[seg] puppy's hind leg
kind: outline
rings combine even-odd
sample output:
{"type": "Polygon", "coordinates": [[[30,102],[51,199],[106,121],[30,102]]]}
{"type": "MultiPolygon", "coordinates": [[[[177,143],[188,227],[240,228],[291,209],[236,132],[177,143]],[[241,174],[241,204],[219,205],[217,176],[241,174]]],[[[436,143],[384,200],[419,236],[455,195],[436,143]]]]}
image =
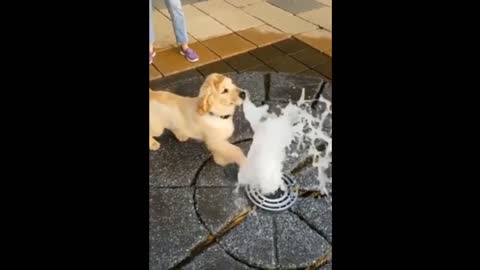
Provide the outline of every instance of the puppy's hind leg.
{"type": "MultiPolygon", "coordinates": [[[[160,147],[160,143],[152,136],[154,136],[150,130],[149,139],[149,149],[154,151],[159,149],[160,147]]],[[[162,127],[161,132],[157,133],[154,134],[157,136],[161,136],[164,130],[162,127]]]]}
{"type": "Polygon", "coordinates": [[[160,147],[160,143],[155,139],[151,136],[149,138],[149,149],[154,151],[159,149],[160,147]]]}
{"type": "Polygon", "coordinates": [[[172,131],[174,135],[177,139],[178,141],[183,142],[188,140],[190,138],[181,132],[182,131],[176,130],[172,130],[172,131]]]}

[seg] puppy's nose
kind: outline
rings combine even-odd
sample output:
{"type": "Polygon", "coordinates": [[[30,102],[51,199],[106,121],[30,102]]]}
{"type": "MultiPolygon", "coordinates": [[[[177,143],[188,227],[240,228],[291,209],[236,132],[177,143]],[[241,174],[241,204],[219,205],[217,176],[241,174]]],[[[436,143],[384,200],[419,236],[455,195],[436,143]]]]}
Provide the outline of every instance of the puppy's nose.
{"type": "Polygon", "coordinates": [[[239,96],[241,99],[245,99],[246,97],[246,93],[243,91],[242,90],[239,94],[239,96]]]}

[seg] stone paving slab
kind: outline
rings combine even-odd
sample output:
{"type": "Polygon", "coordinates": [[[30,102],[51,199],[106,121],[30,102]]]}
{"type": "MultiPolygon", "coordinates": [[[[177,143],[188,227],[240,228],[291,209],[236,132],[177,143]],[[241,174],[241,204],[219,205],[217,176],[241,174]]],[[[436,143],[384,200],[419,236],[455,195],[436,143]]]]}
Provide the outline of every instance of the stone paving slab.
{"type": "Polygon", "coordinates": [[[316,30],[299,34],[294,36],[296,39],[300,40],[305,43],[322,52],[326,52],[332,49],[332,33],[322,29],[318,29],[316,30]]]}
{"type": "Polygon", "coordinates": [[[197,3],[193,5],[203,12],[213,17],[222,13],[229,12],[234,12],[242,9],[239,9],[230,3],[226,1],[222,0],[209,0],[211,1],[206,1],[201,3],[197,3]]]}
{"type": "Polygon", "coordinates": [[[236,217],[247,210],[250,204],[243,191],[235,191],[235,187],[229,187],[225,188],[197,188],[195,193],[196,207],[200,217],[203,223],[212,234],[217,234],[236,217]]]}
{"type": "Polygon", "coordinates": [[[189,264],[181,269],[186,270],[240,270],[245,270],[254,269],[247,266],[235,260],[226,253],[219,245],[215,244],[207,249],[207,250],[197,257],[189,264]]]}
{"type": "Polygon", "coordinates": [[[332,0],[315,0],[318,2],[324,5],[332,7],[332,0]]]}
{"type": "Polygon", "coordinates": [[[254,4],[259,2],[266,1],[264,0],[224,0],[227,2],[235,6],[236,7],[243,7],[254,4]]]}
{"type": "Polygon", "coordinates": [[[159,138],[157,138],[161,145],[160,149],[156,151],[150,151],[149,172],[149,181],[151,187],[175,187],[182,186],[186,187],[191,185],[197,171],[200,166],[206,161],[210,154],[203,143],[196,142],[190,139],[185,142],[178,142],[171,132],[165,131],[163,135],[159,138]]]}
{"type": "Polygon", "coordinates": [[[285,55],[285,54],[274,46],[265,46],[267,47],[263,47],[250,51],[249,53],[257,58],[263,62],[266,63],[270,60],[275,58],[282,57],[285,55]]]}
{"type": "Polygon", "coordinates": [[[331,249],[330,244],[321,236],[296,216],[289,212],[283,212],[283,213],[275,216],[274,222],[276,230],[276,247],[278,254],[278,268],[283,269],[289,269],[310,266],[316,259],[326,256],[331,249]]]}
{"type": "Polygon", "coordinates": [[[329,262],[325,264],[318,269],[320,270],[332,270],[332,264],[333,263],[329,262]]]}
{"type": "Polygon", "coordinates": [[[314,70],[320,73],[329,79],[332,79],[332,66],[331,59],[329,59],[327,63],[325,63],[318,65],[313,68],[314,70]]]}
{"type": "Polygon", "coordinates": [[[332,49],[329,49],[324,52],[324,53],[329,56],[332,57],[332,49]]]}
{"type": "Polygon", "coordinates": [[[196,216],[193,201],[193,188],[183,188],[179,189],[150,189],[150,254],[150,270],[162,270],[171,268],[189,255],[192,249],[207,238],[208,234],[207,230],[201,225],[196,216]]]}
{"type": "Polygon", "coordinates": [[[211,17],[207,15],[195,7],[191,5],[187,5],[183,7],[183,8],[186,19],[187,28],[189,33],[198,40],[202,41],[206,40],[210,38],[221,36],[232,33],[232,31],[222,24],[211,17]]]}
{"type": "Polygon", "coordinates": [[[224,61],[218,61],[213,63],[212,63],[198,68],[197,70],[205,77],[212,73],[218,73],[222,74],[234,72],[236,71],[229,65],[224,61]]]}
{"type": "Polygon", "coordinates": [[[281,74],[271,73],[270,84],[269,101],[281,101],[288,102],[288,100],[298,101],[300,98],[302,88],[305,88],[305,99],[313,99],[318,94],[321,89],[321,85],[326,81],[319,77],[317,78],[305,77],[297,75],[287,74],[281,74]]]}
{"type": "Polygon", "coordinates": [[[255,27],[240,31],[237,32],[237,34],[248,40],[256,45],[256,46],[261,47],[286,39],[291,35],[280,31],[268,25],[263,25],[261,26],[255,27]]]}
{"type": "Polygon", "coordinates": [[[268,0],[267,2],[276,6],[293,14],[295,14],[308,11],[313,9],[317,9],[323,6],[323,5],[318,2],[314,0],[268,0]]]}
{"type": "Polygon", "coordinates": [[[238,169],[233,165],[229,165],[225,167],[221,167],[216,164],[212,158],[209,159],[201,170],[197,178],[196,183],[196,187],[235,187],[237,182],[237,178],[236,174],[238,173],[238,169]]]}
{"type": "Polygon", "coordinates": [[[297,16],[304,19],[309,22],[319,26],[324,29],[329,30],[327,31],[332,31],[332,12],[331,7],[325,6],[325,7],[317,9],[311,10],[297,14],[297,16]]]}
{"type": "Polygon", "coordinates": [[[285,211],[280,213],[268,213],[258,208],[255,213],[248,216],[245,221],[233,229],[219,240],[221,246],[238,260],[246,264],[264,269],[295,269],[311,265],[317,260],[326,256],[331,249],[331,245],[319,234],[297,216],[289,211],[285,211]]]}
{"type": "Polygon", "coordinates": [[[310,68],[313,68],[319,65],[329,64],[327,63],[332,59],[325,54],[320,52],[319,51],[309,47],[301,51],[291,55],[293,58],[302,63],[310,68]]]}
{"type": "Polygon", "coordinates": [[[220,244],[238,259],[251,265],[267,269],[275,269],[276,265],[273,219],[272,215],[266,215],[259,214],[255,215],[249,215],[243,223],[233,229],[220,240],[220,244]]]}
{"type": "Polygon", "coordinates": [[[149,76],[150,80],[154,80],[160,78],[164,77],[163,76],[153,65],[149,65],[149,76]]]}
{"type": "Polygon", "coordinates": [[[266,64],[273,68],[275,70],[279,72],[291,73],[292,74],[299,73],[308,70],[309,68],[310,67],[306,66],[300,62],[289,56],[286,55],[284,56],[272,59],[267,61],[266,64]]]}
{"type": "MultiPolygon", "coordinates": [[[[262,47],[285,39],[293,35],[301,35],[306,32],[312,32],[323,29],[330,33],[332,28],[331,11],[331,0],[205,0],[183,0],[182,5],[185,16],[189,40],[189,44],[206,41],[218,37],[235,33],[251,43],[256,47],[262,47]]],[[[164,0],[153,0],[153,22],[156,39],[154,46],[157,53],[177,47],[170,14],[165,6],[164,0]]],[[[157,58],[162,58],[164,63],[169,63],[162,66],[161,62],[155,61],[156,69],[165,77],[189,69],[189,66],[184,59],[176,57],[167,58],[163,55],[158,55],[157,58]]],[[[201,45],[196,45],[201,48],[195,48],[200,57],[201,61],[193,66],[197,67],[211,63],[211,50],[216,51],[215,47],[205,46],[209,49],[204,51],[201,45]]],[[[284,68],[285,64],[275,62],[287,62],[287,68],[295,64],[288,58],[274,61],[282,71],[290,71],[284,68]]],[[[222,56],[235,55],[245,51],[244,45],[237,48],[231,48],[228,54],[218,54],[222,56]]],[[[330,45],[320,45],[321,51],[331,57],[332,53],[330,36],[330,45]]],[[[314,39],[310,41],[314,44],[325,42],[314,39]]],[[[159,77],[156,73],[152,72],[151,79],[159,77]]],[[[264,71],[268,70],[272,66],[264,65],[264,71]]],[[[259,70],[255,66],[248,70],[259,70]]]]}
{"type": "MultiPolygon", "coordinates": [[[[166,0],[153,0],[153,6],[158,9],[164,9],[166,8],[165,1],[166,0]]],[[[181,0],[181,4],[184,5],[192,4],[205,1],[209,1],[207,0],[181,0]]]]}
{"type": "Polygon", "coordinates": [[[289,55],[294,54],[295,54],[311,47],[302,42],[296,39],[287,39],[280,42],[275,43],[273,46],[279,49],[283,52],[289,55]]]}
{"type": "Polygon", "coordinates": [[[310,197],[306,198],[299,198],[297,203],[291,207],[292,212],[296,213],[318,232],[326,239],[331,243],[332,241],[332,208],[329,202],[324,198],[315,198],[310,197]]]}
{"type": "Polygon", "coordinates": [[[292,14],[284,10],[264,1],[263,1],[244,7],[243,10],[248,13],[259,18],[264,21],[267,22],[290,16],[294,16],[292,14]]]}
{"type": "MultiPolygon", "coordinates": [[[[247,269],[251,268],[270,269],[300,269],[311,266],[322,259],[331,249],[331,210],[327,201],[323,198],[308,197],[299,199],[291,209],[278,213],[270,213],[260,209],[253,210],[243,219],[233,220],[254,205],[246,198],[243,187],[236,191],[238,169],[236,165],[221,167],[215,164],[203,143],[186,141],[180,144],[168,131],[160,139],[162,145],[159,151],[151,151],[150,168],[150,252],[151,258],[150,269],[170,269],[182,261],[182,269],[212,269],[210,262],[217,262],[229,269],[247,269]],[[213,245],[200,253],[190,257],[191,251],[205,241],[210,232],[216,234],[213,245]]],[[[248,88],[259,102],[266,100],[268,92],[271,99],[264,102],[270,106],[287,106],[288,96],[299,99],[301,89],[297,85],[309,86],[308,95],[317,95],[319,82],[324,86],[322,95],[331,99],[331,83],[320,77],[308,77],[289,74],[265,73],[249,73],[239,74],[228,74],[241,87],[248,88]]],[[[169,77],[149,83],[155,90],[167,87],[176,92],[181,92],[186,95],[197,95],[198,89],[203,81],[203,76],[195,70],[187,73],[169,77]]],[[[316,169],[309,166],[299,169],[294,176],[301,187],[302,191],[318,191],[318,182],[315,175],[316,169]]],[[[234,135],[235,139],[245,140],[251,138],[252,134],[243,124],[248,123],[245,119],[234,118],[236,128],[239,133],[234,135]]],[[[237,143],[247,155],[251,142],[247,140],[237,143]]],[[[300,148],[298,158],[288,159],[292,166],[306,157],[300,148]]],[[[319,102],[315,110],[320,112],[326,109],[326,104],[319,102]]],[[[327,132],[331,130],[331,120],[324,123],[327,132]]],[[[327,184],[327,190],[331,192],[331,184],[327,184]]],[[[331,176],[331,167],[327,174],[331,176]]],[[[237,113],[236,117],[243,115],[237,113]]]]}
{"type": "Polygon", "coordinates": [[[310,69],[308,70],[307,70],[303,72],[297,73],[300,75],[310,77],[321,77],[321,74],[314,70],[310,69]]]}
{"type": "Polygon", "coordinates": [[[274,70],[270,67],[265,64],[262,64],[262,65],[247,69],[246,71],[253,72],[262,72],[264,73],[277,72],[274,70]]]}
{"type": "Polygon", "coordinates": [[[233,31],[239,31],[258,26],[263,25],[263,22],[245,12],[241,9],[237,8],[229,3],[222,1],[207,1],[193,5],[216,20],[220,22],[228,28],[233,31]]]}
{"type": "MultiPolygon", "coordinates": [[[[330,80],[332,75],[332,58],[328,57],[326,52],[321,52],[300,40],[289,38],[273,44],[221,60],[218,56],[203,45],[199,43],[192,44],[192,47],[202,50],[208,50],[207,59],[201,59],[199,63],[190,63],[179,55],[177,49],[174,48],[158,53],[159,57],[168,56],[161,61],[157,58],[154,63],[154,67],[151,67],[156,73],[150,76],[159,76],[156,67],[160,66],[164,68],[163,72],[169,72],[170,75],[163,78],[155,80],[151,77],[151,84],[166,84],[162,81],[172,81],[174,77],[176,81],[180,81],[190,76],[203,78],[207,75],[214,72],[225,73],[238,74],[237,71],[244,73],[250,71],[273,72],[272,73],[286,71],[307,75],[310,77],[318,77],[326,80],[330,80]],[[181,61],[182,62],[169,65],[169,60],[181,61]]],[[[242,79],[246,82],[251,81],[262,88],[263,81],[253,79],[242,79]]],[[[256,99],[263,102],[263,99],[256,99]]],[[[241,75],[237,78],[243,78],[241,75]]]]}
{"type": "Polygon", "coordinates": [[[235,128],[234,132],[230,141],[235,142],[243,140],[250,139],[253,137],[253,131],[249,123],[246,119],[243,111],[243,107],[237,108],[237,109],[233,119],[235,128]]]}
{"type": "Polygon", "coordinates": [[[174,77],[168,77],[164,79],[150,82],[150,87],[154,90],[162,90],[172,92],[178,95],[192,97],[198,96],[199,90],[204,81],[203,76],[199,73],[193,70],[193,71],[185,73],[180,74],[174,77]]]}
{"type": "Polygon", "coordinates": [[[215,38],[213,38],[203,42],[203,44],[206,46],[217,55],[223,59],[242,53],[249,51],[257,47],[255,45],[236,34],[230,34],[215,38]]]}
{"type": "MultiPolygon", "coordinates": [[[[205,40],[209,38],[220,36],[227,34],[232,33],[227,27],[202,11],[197,8],[193,5],[183,3],[182,0],[183,6],[183,10],[187,27],[187,31],[189,36],[193,36],[196,40],[205,40]],[[207,27],[204,29],[199,26],[207,27]]],[[[164,16],[171,20],[171,16],[166,8],[157,8],[164,16]]],[[[198,1],[194,3],[203,2],[204,1],[198,1]]]]}
{"type": "Polygon", "coordinates": [[[260,2],[249,6],[242,8],[248,13],[253,16],[282,31],[283,32],[291,34],[296,34],[314,30],[319,27],[300,18],[293,15],[293,14],[272,5],[266,2],[260,2]]]}
{"type": "Polygon", "coordinates": [[[299,185],[302,190],[319,191],[321,191],[319,186],[318,175],[318,171],[317,169],[310,166],[311,167],[309,167],[297,172],[294,171],[290,173],[295,179],[299,185]]]}
{"type": "Polygon", "coordinates": [[[225,63],[226,62],[238,72],[242,72],[254,67],[262,65],[263,63],[259,60],[248,53],[238,55],[225,59],[225,63]]]}

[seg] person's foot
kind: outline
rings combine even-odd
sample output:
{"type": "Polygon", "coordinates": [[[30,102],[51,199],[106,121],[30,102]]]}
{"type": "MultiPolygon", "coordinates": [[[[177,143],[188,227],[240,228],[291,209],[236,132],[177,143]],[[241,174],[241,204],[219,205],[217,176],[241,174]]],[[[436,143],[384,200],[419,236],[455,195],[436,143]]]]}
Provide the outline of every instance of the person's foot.
{"type": "Polygon", "coordinates": [[[180,50],[180,54],[184,56],[188,61],[194,63],[192,62],[196,62],[200,59],[199,58],[197,54],[193,49],[189,48],[184,49],[181,45],[180,50]]]}

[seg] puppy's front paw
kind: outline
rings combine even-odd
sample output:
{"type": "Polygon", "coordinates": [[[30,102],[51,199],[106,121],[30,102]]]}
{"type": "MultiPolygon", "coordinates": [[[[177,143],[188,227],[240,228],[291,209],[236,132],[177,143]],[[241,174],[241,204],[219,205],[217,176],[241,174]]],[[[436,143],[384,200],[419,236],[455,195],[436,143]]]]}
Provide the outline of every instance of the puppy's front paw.
{"type": "Polygon", "coordinates": [[[151,143],[150,141],[150,145],[149,149],[154,151],[159,149],[160,147],[160,143],[156,141],[152,141],[151,143]]]}
{"type": "Polygon", "coordinates": [[[221,166],[226,166],[228,163],[229,162],[224,159],[218,156],[214,155],[214,157],[213,157],[216,164],[220,165],[221,166]]]}
{"type": "Polygon", "coordinates": [[[240,159],[236,161],[237,165],[240,167],[241,167],[245,166],[247,162],[247,158],[244,156],[243,156],[239,158],[240,159]]]}

